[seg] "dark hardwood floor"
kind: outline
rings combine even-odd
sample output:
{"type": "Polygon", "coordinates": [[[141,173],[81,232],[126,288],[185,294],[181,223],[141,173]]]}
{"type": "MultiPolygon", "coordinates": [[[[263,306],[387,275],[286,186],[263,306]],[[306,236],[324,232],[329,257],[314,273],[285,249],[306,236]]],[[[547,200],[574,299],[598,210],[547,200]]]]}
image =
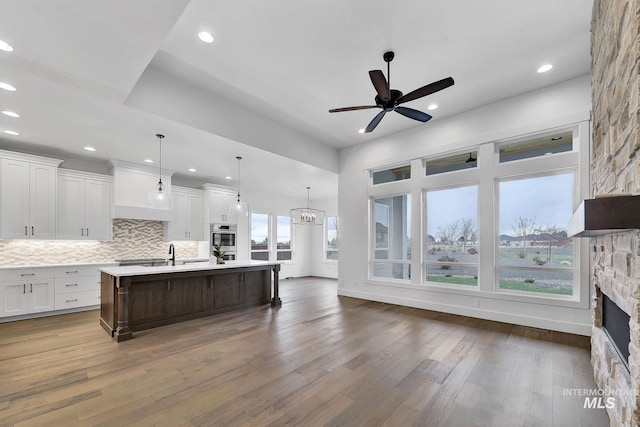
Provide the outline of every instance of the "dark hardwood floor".
{"type": "Polygon", "coordinates": [[[0,426],[150,426],[282,426],[286,425],[377,426],[609,426],[605,409],[583,409],[584,398],[564,396],[563,389],[594,388],[588,350],[589,338],[337,296],[335,280],[306,278],[281,281],[282,308],[257,307],[135,333],[133,340],[116,344],[98,324],[98,311],[94,311],[0,324],[0,426]]]}

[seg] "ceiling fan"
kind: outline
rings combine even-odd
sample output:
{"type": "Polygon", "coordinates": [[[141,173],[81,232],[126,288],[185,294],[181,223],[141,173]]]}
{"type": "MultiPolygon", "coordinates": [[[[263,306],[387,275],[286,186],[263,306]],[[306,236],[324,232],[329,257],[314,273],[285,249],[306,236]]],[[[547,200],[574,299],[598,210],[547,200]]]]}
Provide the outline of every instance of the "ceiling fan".
{"type": "Polygon", "coordinates": [[[401,106],[401,104],[426,96],[451,86],[454,84],[453,78],[449,77],[443,79],[429,84],[404,95],[400,90],[390,89],[390,63],[394,58],[394,51],[389,51],[384,53],[383,58],[387,65],[387,79],[381,70],[372,70],[368,72],[377,94],[375,97],[375,105],[369,105],[330,109],[329,113],[378,108],[383,109],[371,121],[363,132],[368,133],[373,131],[387,112],[394,111],[417,121],[426,122],[432,118],[432,116],[421,111],[401,106]]]}

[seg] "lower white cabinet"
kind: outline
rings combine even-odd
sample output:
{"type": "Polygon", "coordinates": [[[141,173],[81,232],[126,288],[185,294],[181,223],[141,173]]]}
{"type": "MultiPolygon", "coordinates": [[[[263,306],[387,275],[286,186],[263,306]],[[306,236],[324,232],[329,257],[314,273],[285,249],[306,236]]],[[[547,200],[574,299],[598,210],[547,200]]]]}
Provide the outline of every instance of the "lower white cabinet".
{"type": "Polygon", "coordinates": [[[41,269],[19,269],[4,271],[0,274],[0,317],[14,316],[49,311],[54,309],[54,278],[53,269],[49,268],[41,269]]]}
{"type": "Polygon", "coordinates": [[[80,307],[95,306],[100,304],[100,274],[98,265],[90,266],[55,267],[55,310],[61,310],[80,307]]]}
{"type": "Polygon", "coordinates": [[[67,265],[56,267],[48,267],[16,268],[0,269],[0,317],[20,316],[29,314],[87,307],[95,307],[100,305],[100,268],[111,264],[84,265],[67,265]]]}

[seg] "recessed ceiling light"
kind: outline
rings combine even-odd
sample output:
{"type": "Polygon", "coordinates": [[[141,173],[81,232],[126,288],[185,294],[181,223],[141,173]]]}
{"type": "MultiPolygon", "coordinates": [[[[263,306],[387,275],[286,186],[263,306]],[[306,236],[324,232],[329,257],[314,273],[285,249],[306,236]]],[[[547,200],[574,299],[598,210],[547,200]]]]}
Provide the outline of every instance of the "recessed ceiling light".
{"type": "Polygon", "coordinates": [[[360,130],[359,128],[358,133],[362,134],[365,133],[365,129],[363,128],[361,129],[360,130]]]}
{"type": "Polygon", "coordinates": [[[429,110],[434,110],[438,108],[438,105],[436,104],[431,104],[426,108],[429,110]]]}
{"type": "Polygon", "coordinates": [[[4,110],[6,111],[2,111],[2,115],[3,114],[7,116],[15,118],[19,118],[20,116],[19,114],[12,111],[4,110]]]}
{"type": "Polygon", "coordinates": [[[144,162],[149,163],[154,163],[154,161],[150,159],[145,159],[144,162]]]}
{"type": "Polygon", "coordinates": [[[539,68],[537,70],[538,73],[543,73],[548,71],[552,69],[553,67],[553,65],[551,64],[546,64],[544,65],[543,65],[539,68]]]}
{"type": "Polygon", "coordinates": [[[204,31],[202,31],[198,33],[198,38],[199,36],[200,40],[206,43],[212,43],[214,39],[212,35],[208,32],[204,31]]]}
{"type": "Polygon", "coordinates": [[[226,181],[227,180],[231,180],[233,178],[230,176],[225,176],[226,181]]]}
{"type": "Polygon", "coordinates": [[[13,47],[7,43],[1,40],[0,41],[0,50],[6,51],[9,52],[13,51],[13,47]]]}
{"type": "Polygon", "coordinates": [[[189,168],[188,171],[191,172],[195,172],[198,171],[194,168],[189,168]]]}
{"type": "Polygon", "coordinates": [[[97,150],[93,147],[89,146],[86,146],[85,145],[84,150],[94,152],[97,150]]]}
{"type": "Polygon", "coordinates": [[[0,82],[0,89],[3,89],[9,91],[16,91],[16,88],[8,83],[0,82]]]}
{"type": "Polygon", "coordinates": [[[5,130],[4,133],[11,135],[17,136],[20,135],[18,132],[10,130],[5,130]]]}

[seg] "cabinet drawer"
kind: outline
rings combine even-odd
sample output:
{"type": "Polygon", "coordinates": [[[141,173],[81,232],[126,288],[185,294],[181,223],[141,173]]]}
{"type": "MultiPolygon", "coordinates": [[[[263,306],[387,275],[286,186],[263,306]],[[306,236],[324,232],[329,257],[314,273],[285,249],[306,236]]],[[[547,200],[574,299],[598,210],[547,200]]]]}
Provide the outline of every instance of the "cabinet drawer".
{"type": "Polygon", "coordinates": [[[94,276],[99,277],[99,273],[98,266],[72,266],[68,267],[55,267],[55,278],[70,278],[84,276],[94,276]]]}
{"type": "Polygon", "coordinates": [[[98,290],[100,289],[99,276],[95,275],[93,276],[88,276],[61,278],[55,278],[55,293],[59,294],[98,290]]]}
{"type": "Polygon", "coordinates": [[[25,281],[47,279],[54,277],[54,268],[30,268],[28,269],[18,269],[4,270],[0,271],[0,281],[25,281]]]}
{"type": "Polygon", "coordinates": [[[99,305],[100,303],[100,290],[90,290],[88,291],[84,291],[72,293],[58,294],[55,297],[55,309],[59,310],[79,307],[99,305]]]}

